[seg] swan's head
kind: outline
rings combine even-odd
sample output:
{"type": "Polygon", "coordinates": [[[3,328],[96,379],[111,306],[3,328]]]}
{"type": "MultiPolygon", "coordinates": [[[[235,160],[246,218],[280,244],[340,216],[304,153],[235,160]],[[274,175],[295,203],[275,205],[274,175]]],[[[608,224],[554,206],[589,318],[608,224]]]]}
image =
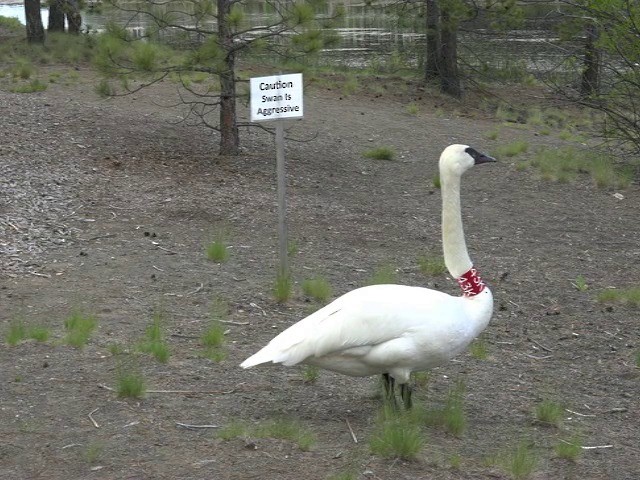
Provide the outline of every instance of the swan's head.
{"type": "Polygon", "coordinates": [[[440,157],[439,167],[441,174],[454,174],[460,176],[468,169],[477,164],[497,161],[494,158],[477,151],[473,148],[466,145],[454,144],[445,148],[440,157]]]}

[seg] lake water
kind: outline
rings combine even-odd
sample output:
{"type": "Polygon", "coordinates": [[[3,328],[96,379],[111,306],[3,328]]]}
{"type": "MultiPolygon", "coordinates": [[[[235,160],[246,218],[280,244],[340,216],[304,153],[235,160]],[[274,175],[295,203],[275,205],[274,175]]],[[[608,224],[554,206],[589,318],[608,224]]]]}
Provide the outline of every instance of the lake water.
{"type": "MultiPolygon", "coordinates": [[[[364,67],[399,54],[404,62],[414,66],[421,62],[424,43],[424,19],[411,18],[398,21],[398,16],[361,4],[347,4],[345,16],[340,26],[334,30],[340,40],[339,44],[323,52],[322,57],[325,63],[340,64],[355,67],[364,67]]],[[[530,25],[525,29],[501,33],[476,25],[460,35],[459,56],[472,65],[490,64],[497,67],[524,65],[531,71],[544,72],[559,64],[566,55],[566,50],[560,49],[558,39],[551,36],[549,30],[542,29],[539,25],[530,25]]],[[[270,15],[265,10],[263,1],[255,0],[247,6],[247,20],[252,25],[265,25],[270,15]]],[[[83,12],[83,27],[98,31],[103,28],[107,20],[107,15],[90,9],[83,12]]],[[[130,22],[131,14],[117,11],[116,20],[141,34],[147,25],[142,17],[130,22]]],[[[17,17],[24,25],[25,17],[23,5],[0,5],[0,16],[17,17]]],[[[48,19],[48,9],[42,8],[42,19],[45,27],[48,19]]]]}

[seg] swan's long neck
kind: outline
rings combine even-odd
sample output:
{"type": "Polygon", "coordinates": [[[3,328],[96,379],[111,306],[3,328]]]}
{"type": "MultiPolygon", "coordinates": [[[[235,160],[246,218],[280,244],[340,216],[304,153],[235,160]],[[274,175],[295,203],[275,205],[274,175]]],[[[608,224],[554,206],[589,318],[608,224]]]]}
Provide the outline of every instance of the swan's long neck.
{"type": "Polygon", "coordinates": [[[442,228],[444,259],[446,267],[452,276],[456,278],[463,292],[464,296],[469,297],[475,296],[484,290],[485,285],[474,268],[467,249],[462,222],[460,198],[460,187],[461,179],[459,175],[453,174],[443,174],[441,179],[442,183],[442,197],[443,201],[442,218],[442,228]]]}
{"type": "Polygon", "coordinates": [[[452,276],[456,279],[467,272],[472,268],[472,263],[467,250],[462,223],[460,197],[460,176],[453,174],[445,174],[443,171],[441,180],[442,182],[442,200],[443,204],[442,213],[442,234],[444,257],[445,265],[452,276]]]}

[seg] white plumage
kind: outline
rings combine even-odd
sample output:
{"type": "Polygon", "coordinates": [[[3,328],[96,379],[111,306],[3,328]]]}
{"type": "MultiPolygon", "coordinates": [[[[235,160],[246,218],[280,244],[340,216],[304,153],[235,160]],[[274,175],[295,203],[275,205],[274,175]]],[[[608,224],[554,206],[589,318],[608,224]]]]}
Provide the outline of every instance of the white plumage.
{"type": "Polygon", "coordinates": [[[385,378],[389,381],[389,375],[400,384],[407,384],[411,372],[429,369],[444,363],[463,350],[488,325],[493,309],[492,293],[484,285],[472,267],[465,243],[460,211],[460,176],[472,165],[496,160],[464,145],[451,145],[444,150],[440,159],[440,172],[443,203],[443,243],[445,262],[449,271],[461,284],[466,295],[457,297],[426,288],[397,285],[374,285],[356,289],[344,295],[280,333],[266,346],[241,364],[243,368],[271,362],[288,366],[304,363],[352,376],[368,376],[376,374],[387,374],[385,378]]]}

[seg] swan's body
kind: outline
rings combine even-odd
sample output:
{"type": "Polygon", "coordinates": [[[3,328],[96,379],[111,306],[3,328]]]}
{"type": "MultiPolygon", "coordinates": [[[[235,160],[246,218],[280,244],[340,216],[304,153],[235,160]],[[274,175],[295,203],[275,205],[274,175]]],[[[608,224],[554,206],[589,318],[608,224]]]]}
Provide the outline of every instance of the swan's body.
{"type": "Polygon", "coordinates": [[[459,187],[462,173],[476,163],[482,163],[494,160],[464,145],[452,145],[443,151],[440,161],[443,202],[443,245],[445,262],[449,271],[461,285],[465,295],[458,297],[426,288],[397,285],[373,285],[351,291],[280,333],[266,346],[241,364],[243,368],[270,362],[288,366],[303,363],[352,376],[366,376],[383,373],[388,380],[390,376],[400,384],[407,384],[411,372],[430,369],[446,362],[462,351],[488,325],[493,309],[493,295],[476,274],[468,255],[462,227],[459,187]]]}

